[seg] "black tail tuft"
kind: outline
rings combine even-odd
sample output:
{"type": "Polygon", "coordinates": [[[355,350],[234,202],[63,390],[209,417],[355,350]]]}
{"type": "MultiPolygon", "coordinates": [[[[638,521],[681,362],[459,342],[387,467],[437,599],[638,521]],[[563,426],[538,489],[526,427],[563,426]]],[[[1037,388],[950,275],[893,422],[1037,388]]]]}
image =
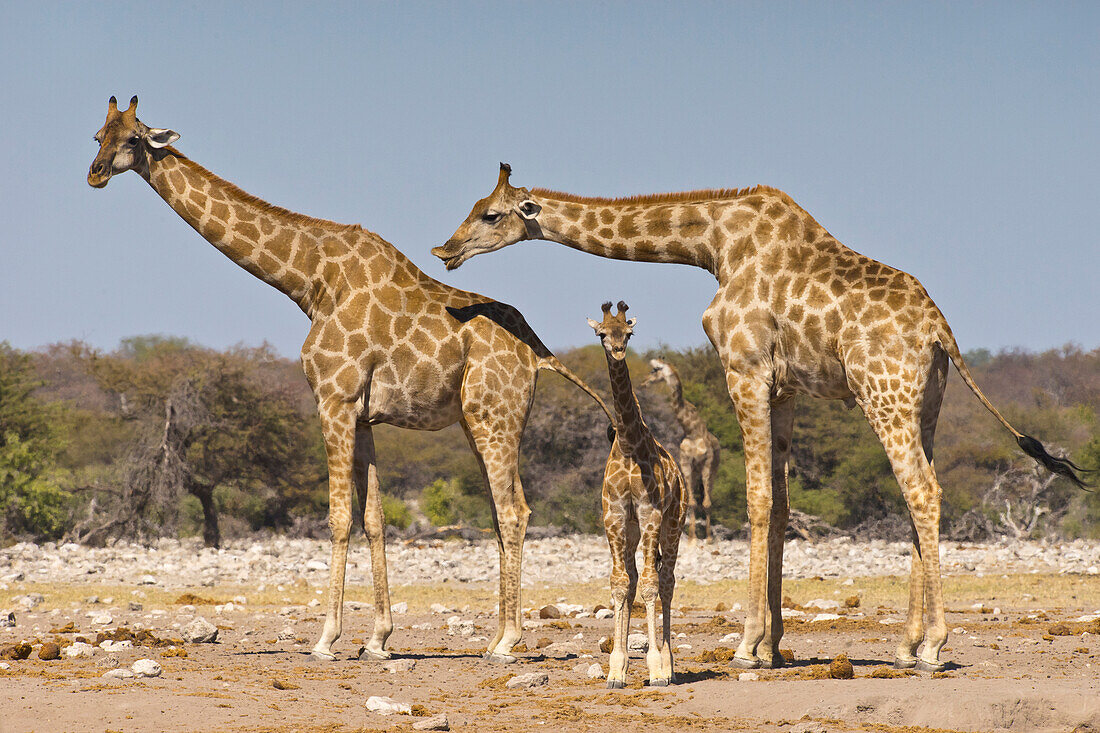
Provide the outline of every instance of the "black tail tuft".
{"type": "Polygon", "coordinates": [[[615,439],[616,435],[616,430],[613,424],[609,423],[607,427],[606,435],[609,442],[613,443],[615,439]]]}
{"type": "Polygon", "coordinates": [[[1019,447],[1028,455],[1049,471],[1068,479],[1081,489],[1087,490],[1092,485],[1083,481],[1076,473],[1092,472],[1078,466],[1069,459],[1062,457],[1055,457],[1049,454],[1039,441],[1030,436],[1022,435],[1017,440],[1019,447]]]}

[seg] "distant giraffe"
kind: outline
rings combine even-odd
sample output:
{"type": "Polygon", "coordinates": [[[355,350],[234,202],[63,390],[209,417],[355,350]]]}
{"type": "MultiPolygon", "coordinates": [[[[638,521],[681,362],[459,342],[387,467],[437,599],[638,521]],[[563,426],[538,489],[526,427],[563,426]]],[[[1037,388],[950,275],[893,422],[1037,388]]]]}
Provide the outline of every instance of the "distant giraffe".
{"type": "Polygon", "coordinates": [[[100,189],[116,174],[133,169],[194,229],[237,264],[290,297],[309,316],[312,325],[301,352],[302,365],[317,402],[328,457],[332,548],[327,618],[312,654],[321,659],[335,659],[331,646],[341,635],[345,571],[352,518],[352,485],[356,487],[371,550],[375,612],[374,632],[364,648],[370,657],[387,658],[385,644],[392,631],[381,499],[371,426],[379,424],[434,431],[460,422],[490,487],[500,560],[499,620],[487,657],[513,662],[511,650],[523,633],[519,595],[522,549],[529,513],[518,471],[519,445],[531,405],[538,369],[555,370],[587,392],[611,416],[601,399],[546,348],[514,307],[448,286],[425,275],[387,241],[357,225],[348,226],[300,215],[268,204],[206,170],[169,146],[180,136],[171,130],[149,128],[136,118],[137,97],[121,112],[112,96],[105,124],[94,137],[101,147],[88,173],[88,184],[100,189]]]}
{"type": "Polygon", "coordinates": [[[608,258],[695,265],[716,275],[719,290],[703,315],[703,328],[720,356],[743,436],[748,514],[751,526],[749,592],[744,635],[733,662],[744,667],[783,665],[778,645],[782,635],[781,594],[783,540],[788,516],[787,470],[793,414],[790,398],[798,392],[859,405],[885,448],[910,512],[913,542],[908,615],[894,663],[901,668],[943,669],[938,655],[947,638],[939,563],[940,490],[932,463],[933,438],[950,359],[981,403],[1012,433],[1021,449],[1048,469],[1081,484],[1071,461],[1051,456],[1037,440],[1014,429],[982,394],[963,360],[946,320],[916,278],[845,248],[784,192],[768,187],[698,191],[614,199],[583,197],[541,189],[514,188],[508,181],[509,166],[502,164],[502,174],[490,195],[478,201],[450,240],[432,251],[452,270],[476,254],[493,251],[526,239],[544,239],[608,258]]]}
{"type": "Polygon", "coordinates": [[[683,387],[677,370],[670,364],[659,359],[650,359],[652,371],[640,386],[645,387],[659,380],[666,382],[672,393],[672,401],[677,420],[685,434],[679,446],[679,464],[684,476],[687,499],[687,524],[689,538],[694,541],[696,537],[695,486],[701,486],[702,505],[705,527],[705,542],[712,542],[711,525],[712,487],[718,472],[721,450],[719,440],[708,430],[705,422],[695,406],[683,397],[683,387]]]}
{"type": "Polygon", "coordinates": [[[667,451],[654,437],[643,419],[631,382],[626,360],[627,344],[637,319],[626,319],[627,305],[620,300],[617,315],[611,315],[611,302],[603,304],[603,321],[587,320],[600,339],[607,359],[616,415],[614,441],[606,463],[602,494],[603,520],[612,558],[611,590],[615,616],[615,630],[607,680],[608,688],[624,688],[627,663],[627,646],[631,609],[639,583],[635,554],[640,540],[644,559],[639,591],[646,609],[648,641],[647,662],[650,685],[663,686],[673,682],[670,615],[675,581],[674,573],[686,502],[685,486],[679,469],[667,451]],[[659,595],[662,607],[662,636],[659,644],[656,632],[655,604],[659,595]]]}

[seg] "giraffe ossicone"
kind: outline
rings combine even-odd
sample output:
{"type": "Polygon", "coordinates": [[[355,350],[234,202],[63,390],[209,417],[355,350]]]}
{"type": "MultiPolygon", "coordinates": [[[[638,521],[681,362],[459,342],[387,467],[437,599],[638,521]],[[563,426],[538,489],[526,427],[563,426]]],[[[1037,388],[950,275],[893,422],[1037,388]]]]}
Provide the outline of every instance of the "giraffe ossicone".
{"type": "Polygon", "coordinates": [[[606,464],[602,490],[602,517],[612,561],[611,602],[615,620],[607,681],[608,688],[624,688],[627,665],[627,647],[631,610],[637,591],[645,607],[649,647],[646,655],[650,686],[665,686],[675,681],[671,645],[671,604],[675,583],[675,567],[687,500],[682,473],[666,449],[655,439],[645,422],[632,385],[626,360],[627,346],[637,319],[626,319],[627,304],[619,300],[617,313],[612,314],[610,301],[603,305],[603,320],[587,319],[604,347],[612,390],[616,432],[606,464]],[[642,553],[642,570],[640,579],[634,558],[640,542],[642,553]],[[657,634],[656,603],[661,602],[661,635],[657,634]]]}
{"type": "Polygon", "coordinates": [[[782,542],[788,518],[787,472],[793,416],[790,398],[797,392],[859,405],[885,448],[909,509],[914,531],[908,615],[896,653],[897,666],[943,669],[938,656],[947,638],[939,560],[940,489],[932,462],[933,439],[950,360],[974,395],[1015,438],[1023,451],[1047,468],[1083,486],[1072,462],[1050,455],[1038,441],[1017,431],[982,394],[965,364],[947,321],[916,278],[844,247],[788,195],[772,187],[706,190],[619,198],[585,197],[543,189],[516,188],[509,183],[510,168],[503,170],[492,193],[479,200],[448,242],[431,250],[451,270],[477,254],[494,251],[526,239],[543,239],[612,259],[687,264],[706,269],[718,279],[718,291],[703,315],[704,330],[718,352],[743,436],[750,538],[749,596],[744,634],[734,662],[743,666],[780,666],[782,542]],[[518,207],[529,200],[539,209],[531,220],[519,216],[518,207]]]}
{"type": "Polygon", "coordinates": [[[611,419],[604,401],[545,347],[515,308],[478,294],[453,288],[429,277],[383,238],[357,225],[344,225],[299,214],[267,203],[206,170],[169,145],[180,136],[170,130],[148,127],[136,118],[137,96],[123,112],[112,96],[105,123],[95,137],[100,149],[88,172],[88,184],[101,189],[115,175],[133,169],[197,232],[238,265],[292,298],[312,322],[300,355],[303,367],[318,404],[329,468],[329,518],[332,546],[326,620],[312,654],[333,660],[332,644],[341,636],[344,587],[354,488],[363,516],[371,553],[375,616],[373,633],[365,646],[366,657],[384,658],[392,629],[382,508],[371,426],[382,424],[434,431],[459,422],[482,468],[494,506],[500,564],[498,629],[486,653],[495,660],[514,660],[511,651],[522,635],[522,609],[519,598],[522,551],[529,513],[518,469],[520,442],[530,409],[538,370],[556,371],[590,395],[611,419]]]}

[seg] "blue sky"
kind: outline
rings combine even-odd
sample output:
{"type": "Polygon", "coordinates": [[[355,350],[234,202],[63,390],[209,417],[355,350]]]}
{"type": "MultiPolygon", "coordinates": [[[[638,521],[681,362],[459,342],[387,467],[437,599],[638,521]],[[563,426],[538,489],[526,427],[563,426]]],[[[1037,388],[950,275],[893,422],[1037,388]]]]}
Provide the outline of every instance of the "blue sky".
{"type": "Polygon", "coordinates": [[[546,242],[525,242],[446,273],[428,250],[446,239],[495,181],[498,161],[511,162],[513,183],[598,196],[768,183],[787,191],[845,245],[918,276],[947,316],[962,348],[1100,346],[1096,215],[1100,186],[1100,6],[1094,3],[385,3],[25,3],[0,0],[0,85],[7,103],[0,129],[5,161],[0,182],[0,337],[23,349],[76,338],[110,350],[125,336],[165,332],[215,347],[266,342],[295,357],[309,323],[288,299],[233,265],[184,224],[134,173],[96,192],[84,182],[109,96],[140,95],[139,118],[180,132],[179,149],[216,173],[276,205],[377,231],[434,277],[514,304],[553,349],[596,342],[585,321],[604,300],[626,299],[638,320],[635,347],[703,345],[700,315],[716,289],[710,274],[687,267],[606,261],[546,242]]]}

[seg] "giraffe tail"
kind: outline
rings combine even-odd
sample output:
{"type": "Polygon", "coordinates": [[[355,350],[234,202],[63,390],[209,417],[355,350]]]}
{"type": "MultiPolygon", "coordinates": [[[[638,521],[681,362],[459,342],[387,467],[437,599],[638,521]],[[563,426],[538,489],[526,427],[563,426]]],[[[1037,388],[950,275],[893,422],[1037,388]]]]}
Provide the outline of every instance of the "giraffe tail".
{"type": "Polygon", "coordinates": [[[1003,426],[1013,434],[1020,449],[1026,454],[1052,473],[1065,477],[1078,487],[1087,491],[1091,485],[1085,482],[1078,474],[1094,472],[1098,469],[1084,469],[1065,457],[1057,457],[1049,454],[1040,441],[1015,429],[1008,421],[985,396],[979,388],[963,358],[951,331],[944,322],[938,338],[939,343],[955,366],[961,378],[982,404],[1003,426]]]}
{"type": "Polygon", "coordinates": [[[577,375],[562,363],[555,355],[542,356],[538,362],[538,368],[554,371],[573,383],[592,398],[604,412],[609,421],[607,435],[609,442],[613,442],[615,435],[615,419],[606,404],[598,394],[577,375]]]}

